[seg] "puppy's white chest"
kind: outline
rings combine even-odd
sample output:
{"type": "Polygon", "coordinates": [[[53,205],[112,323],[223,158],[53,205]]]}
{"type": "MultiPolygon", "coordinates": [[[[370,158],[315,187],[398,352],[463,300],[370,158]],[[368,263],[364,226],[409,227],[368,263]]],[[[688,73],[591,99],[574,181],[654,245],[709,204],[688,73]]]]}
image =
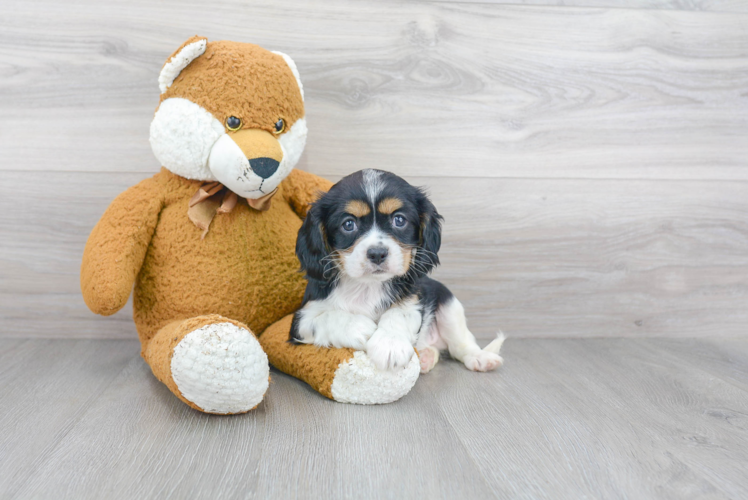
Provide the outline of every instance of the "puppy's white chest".
{"type": "Polygon", "coordinates": [[[383,311],[382,309],[386,296],[386,292],[385,288],[381,282],[365,282],[342,279],[329,298],[335,304],[335,308],[354,314],[358,314],[366,316],[377,322],[383,311]]]}

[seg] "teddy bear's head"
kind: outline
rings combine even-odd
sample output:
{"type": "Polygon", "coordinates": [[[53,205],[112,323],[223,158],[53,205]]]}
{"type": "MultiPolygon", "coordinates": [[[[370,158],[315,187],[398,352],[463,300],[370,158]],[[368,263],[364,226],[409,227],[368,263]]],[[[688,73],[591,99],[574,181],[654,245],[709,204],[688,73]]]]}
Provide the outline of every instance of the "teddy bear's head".
{"type": "Polygon", "coordinates": [[[255,199],[272,192],[297,164],[305,145],[307,130],[304,114],[303,88],[294,62],[285,54],[269,51],[252,44],[225,41],[209,42],[204,37],[189,38],[166,62],[159,76],[161,99],[150,128],[150,142],[155,155],[164,167],[176,174],[190,179],[220,182],[241,197],[255,199]]]}

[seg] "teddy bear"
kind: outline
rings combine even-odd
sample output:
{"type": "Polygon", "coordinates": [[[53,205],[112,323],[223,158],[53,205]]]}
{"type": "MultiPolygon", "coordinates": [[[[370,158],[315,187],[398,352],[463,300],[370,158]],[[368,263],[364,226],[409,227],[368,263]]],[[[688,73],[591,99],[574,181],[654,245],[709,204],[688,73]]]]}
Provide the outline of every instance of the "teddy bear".
{"type": "Polygon", "coordinates": [[[393,372],[377,371],[364,352],[288,343],[292,314],[300,305],[306,284],[295,253],[296,237],[309,204],[332,185],[329,181],[294,168],[304,150],[307,134],[303,88],[296,65],[289,56],[248,43],[212,41],[196,35],[185,42],[167,60],[159,74],[160,101],[150,127],[150,144],[162,167],[158,173],[123,192],[111,203],[89,236],[83,254],[80,280],[84,301],[94,314],[111,315],[123,308],[133,290],[133,316],[141,344],[141,354],[158,380],[188,406],[207,413],[234,414],[251,411],[263,400],[270,384],[269,364],[304,381],[326,397],[342,402],[368,404],[393,402],[406,394],[414,386],[420,370],[416,355],[404,370],[393,372]]]}

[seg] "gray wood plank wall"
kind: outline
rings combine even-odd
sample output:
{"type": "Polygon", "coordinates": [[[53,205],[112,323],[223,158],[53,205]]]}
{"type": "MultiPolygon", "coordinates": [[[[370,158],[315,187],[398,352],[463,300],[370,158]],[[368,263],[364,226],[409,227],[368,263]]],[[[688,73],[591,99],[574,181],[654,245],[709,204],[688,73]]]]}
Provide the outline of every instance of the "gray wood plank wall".
{"type": "Polygon", "coordinates": [[[157,74],[166,57],[190,35],[252,42],[289,53],[296,61],[305,84],[310,137],[300,168],[334,179],[364,167],[386,168],[430,189],[446,219],[442,267],[437,273],[464,301],[475,335],[487,340],[500,328],[511,336],[745,336],[748,327],[748,2],[717,0],[458,2],[325,1],[219,2],[121,0],[62,2],[3,0],[0,29],[0,317],[5,325],[0,336],[134,338],[129,307],[112,318],[97,318],[86,310],[78,291],[78,265],[87,234],[114,195],[159,169],[148,143],[148,127],[158,100],[157,74]]]}

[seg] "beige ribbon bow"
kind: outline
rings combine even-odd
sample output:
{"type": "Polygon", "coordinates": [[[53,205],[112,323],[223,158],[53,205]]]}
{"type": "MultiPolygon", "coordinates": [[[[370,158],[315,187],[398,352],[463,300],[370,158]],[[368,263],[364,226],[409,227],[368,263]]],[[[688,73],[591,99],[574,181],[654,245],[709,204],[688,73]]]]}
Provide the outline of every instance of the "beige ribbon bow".
{"type": "MultiPolygon", "coordinates": [[[[189,202],[188,217],[197,227],[203,231],[201,239],[205,237],[208,232],[211,223],[216,214],[229,213],[236,205],[239,197],[218,181],[207,181],[202,183],[189,202]]],[[[258,211],[269,211],[271,199],[278,191],[277,186],[273,191],[257,199],[246,199],[249,206],[258,211]]]]}

